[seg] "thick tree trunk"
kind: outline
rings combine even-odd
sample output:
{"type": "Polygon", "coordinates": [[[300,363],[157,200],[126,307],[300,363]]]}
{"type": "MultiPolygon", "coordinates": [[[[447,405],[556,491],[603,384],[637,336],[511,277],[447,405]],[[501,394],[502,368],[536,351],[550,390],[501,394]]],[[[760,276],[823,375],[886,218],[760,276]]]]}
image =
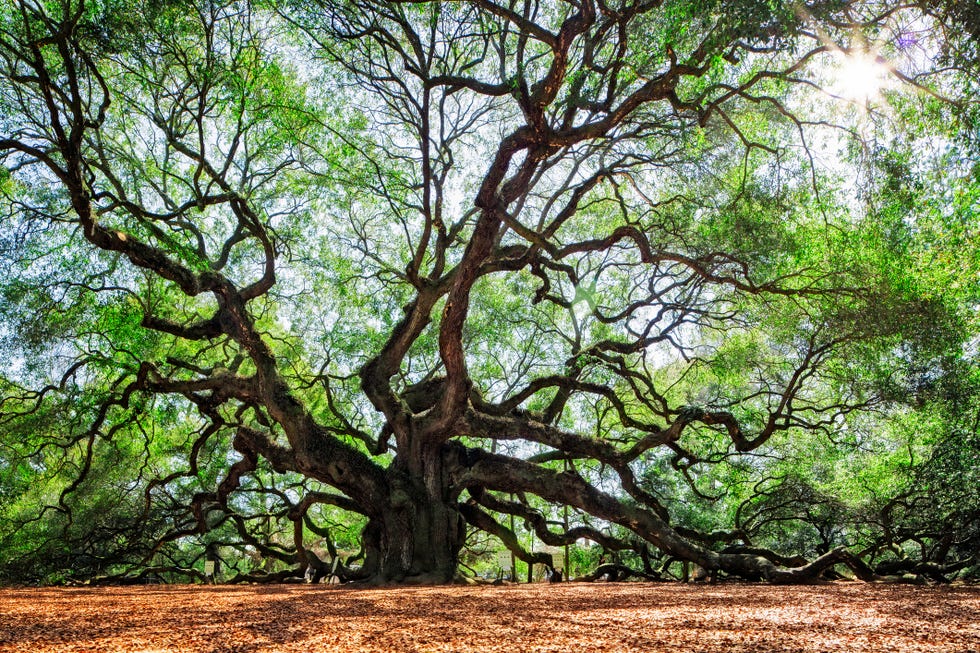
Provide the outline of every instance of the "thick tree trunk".
{"type": "Polygon", "coordinates": [[[466,525],[456,506],[456,497],[451,494],[442,456],[436,449],[419,451],[409,458],[397,457],[389,470],[390,499],[377,516],[371,519],[364,532],[365,568],[370,582],[435,584],[451,582],[456,574],[459,554],[465,540],[466,525]]]}

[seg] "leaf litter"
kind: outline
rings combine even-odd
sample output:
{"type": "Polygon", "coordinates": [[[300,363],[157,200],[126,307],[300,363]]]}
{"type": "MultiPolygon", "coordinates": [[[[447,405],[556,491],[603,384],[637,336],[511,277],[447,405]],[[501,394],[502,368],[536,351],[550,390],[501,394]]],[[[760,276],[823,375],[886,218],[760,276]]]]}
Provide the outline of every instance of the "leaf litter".
{"type": "Polygon", "coordinates": [[[554,584],[353,589],[322,585],[232,586],[155,585],[135,587],[0,589],[0,653],[135,653],[194,652],[210,653],[457,652],[635,652],[699,653],[744,652],[828,653],[833,652],[980,653],[980,587],[924,587],[841,582],[814,586],[772,586],[753,584],[692,585],[636,583],[614,584],[554,584]]]}

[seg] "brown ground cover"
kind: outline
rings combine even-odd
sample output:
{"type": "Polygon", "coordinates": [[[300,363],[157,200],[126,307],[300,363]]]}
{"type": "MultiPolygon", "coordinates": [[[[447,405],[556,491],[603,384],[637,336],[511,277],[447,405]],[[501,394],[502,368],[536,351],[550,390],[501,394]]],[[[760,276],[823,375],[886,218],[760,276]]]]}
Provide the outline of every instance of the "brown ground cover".
{"type": "Polygon", "coordinates": [[[732,584],[698,585],[628,583],[624,584],[578,584],[489,587],[440,587],[358,590],[316,586],[150,586],[121,588],[0,590],[0,652],[134,652],[193,651],[232,653],[388,651],[613,651],[720,652],[740,651],[847,652],[868,651],[980,653],[980,588],[920,587],[847,583],[799,587],[732,584]]]}

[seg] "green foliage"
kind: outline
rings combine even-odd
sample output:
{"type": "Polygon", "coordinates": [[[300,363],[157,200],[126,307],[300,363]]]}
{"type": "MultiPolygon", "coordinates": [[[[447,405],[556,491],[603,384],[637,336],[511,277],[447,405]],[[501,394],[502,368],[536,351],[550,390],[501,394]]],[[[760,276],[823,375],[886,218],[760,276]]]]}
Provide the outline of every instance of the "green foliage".
{"type": "MultiPolygon", "coordinates": [[[[413,473],[419,494],[451,504],[461,500],[456,471],[421,474],[437,453],[472,462],[477,447],[527,463],[548,480],[572,469],[604,497],[597,504],[664,514],[714,551],[738,543],[811,558],[843,545],[879,560],[908,556],[939,564],[977,551],[980,250],[976,45],[939,29],[955,25],[973,34],[976,13],[962,2],[929,3],[920,55],[955,65],[917,74],[931,94],[885,89],[862,109],[820,93],[835,70],[822,50],[859,50],[881,33],[906,37],[906,6],[881,23],[861,13],[881,8],[833,0],[800,6],[771,0],[668,0],[631,19],[580,35],[560,58],[552,41],[578,8],[569,3],[535,3],[521,19],[477,5],[441,3],[192,2],[188,0],[94,0],[0,7],[0,183],[4,223],[0,236],[0,356],[10,362],[0,384],[0,580],[71,582],[162,564],[176,579],[202,574],[204,548],[221,551],[231,574],[290,569],[310,560],[367,566],[366,535],[393,506],[368,506],[337,478],[377,466],[380,486],[413,473]],[[410,415],[405,390],[438,382],[452,362],[451,299],[466,302],[460,335],[469,401],[425,447],[412,439],[439,421],[439,395],[410,415]],[[466,421],[477,410],[520,423],[515,431],[479,432],[466,421]],[[319,446],[342,441],[351,460],[315,460],[319,446]],[[311,507],[304,521],[296,514],[303,497],[343,492],[311,507]],[[395,360],[379,381],[368,374],[389,354],[395,360]],[[626,453],[648,440],[658,443],[626,461],[626,453]],[[617,114],[645,92],[657,98],[617,114]],[[300,454],[292,469],[273,454],[300,454]]],[[[619,552],[577,543],[569,549],[573,568],[582,573],[611,558],[641,566],[636,520],[605,521],[574,512],[569,526],[588,526],[623,544],[619,552]]],[[[464,561],[474,573],[496,575],[501,543],[471,530],[464,561]]],[[[518,499],[555,529],[566,526],[555,490],[536,488],[518,499]]],[[[880,44],[881,56],[928,69],[897,42],[880,44]]],[[[532,527],[518,522],[514,535],[533,550],[532,527]]],[[[515,473],[491,493],[532,484],[515,473]]]]}

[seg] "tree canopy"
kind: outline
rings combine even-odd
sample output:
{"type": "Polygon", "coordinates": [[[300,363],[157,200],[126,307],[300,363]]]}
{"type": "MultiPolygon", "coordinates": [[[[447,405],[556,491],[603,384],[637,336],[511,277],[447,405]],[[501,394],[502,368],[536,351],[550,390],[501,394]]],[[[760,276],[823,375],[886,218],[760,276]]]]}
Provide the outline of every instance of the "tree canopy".
{"type": "Polygon", "coordinates": [[[864,579],[908,573],[940,581],[977,572],[980,543],[980,326],[978,14],[972,2],[629,0],[314,1],[272,0],[17,0],[0,8],[0,187],[3,203],[0,347],[7,362],[0,380],[0,581],[202,577],[205,558],[223,560],[239,580],[332,575],[344,581],[443,582],[485,571],[501,549],[528,565],[558,566],[552,547],[573,546],[582,563],[649,577],[678,576],[692,562],[712,574],[790,583],[844,571],[864,579]]]}

